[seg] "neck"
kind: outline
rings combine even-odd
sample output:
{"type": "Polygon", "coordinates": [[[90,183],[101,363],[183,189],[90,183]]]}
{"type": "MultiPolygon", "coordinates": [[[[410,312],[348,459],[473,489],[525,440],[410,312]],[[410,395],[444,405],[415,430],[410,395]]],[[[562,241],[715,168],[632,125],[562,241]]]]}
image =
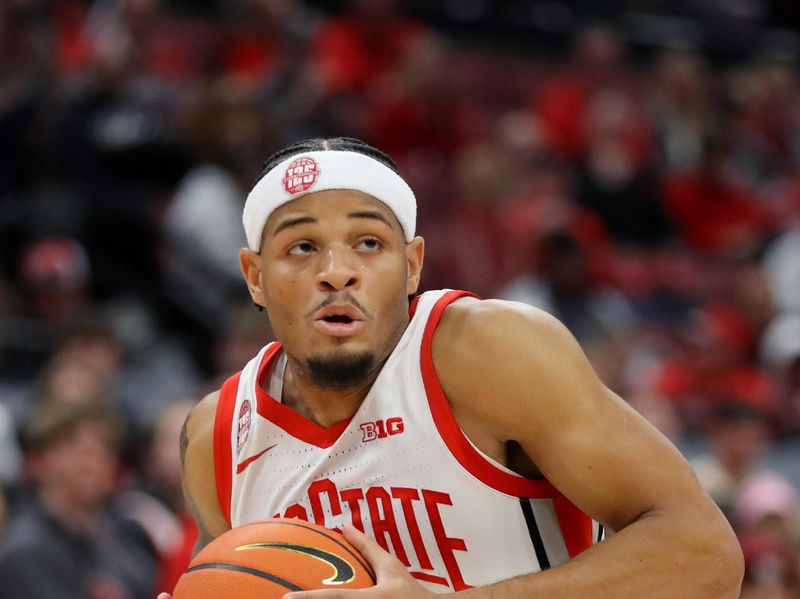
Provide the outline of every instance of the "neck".
{"type": "Polygon", "coordinates": [[[38,494],[40,502],[45,512],[67,530],[75,534],[83,535],[89,532],[97,517],[97,511],[78,505],[56,489],[41,487],[38,494]]]}
{"type": "Polygon", "coordinates": [[[324,388],[314,384],[305,365],[289,357],[284,375],[282,403],[307,418],[323,427],[328,427],[351,417],[355,414],[371,388],[380,370],[380,365],[371,372],[363,384],[352,388],[342,389],[324,388]]]}

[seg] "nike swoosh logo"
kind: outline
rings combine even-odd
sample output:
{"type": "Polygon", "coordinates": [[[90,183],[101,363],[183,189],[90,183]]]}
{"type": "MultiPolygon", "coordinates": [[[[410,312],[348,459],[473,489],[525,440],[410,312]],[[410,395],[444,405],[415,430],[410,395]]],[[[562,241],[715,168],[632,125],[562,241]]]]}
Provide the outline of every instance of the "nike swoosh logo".
{"type": "Polygon", "coordinates": [[[337,585],[347,583],[351,581],[355,578],[355,571],[352,565],[340,556],[330,552],[313,547],[295,544],[280,542],[261,542],[234,547],[236,551],[263,548],[273,548],[291,551],[307,555],[326,563],[332,567],[334,571],[333,575],[326,579],[321,581],[325,585],[337,585]]]}
{"type": "Polygon", "coordinates": [[[266,453],[272,449],[277,445],[275,444],[250,457],[246,459],[242,462],[237,465],[236,472],[238,474],[242,473],[247,467],[266,453]]]}

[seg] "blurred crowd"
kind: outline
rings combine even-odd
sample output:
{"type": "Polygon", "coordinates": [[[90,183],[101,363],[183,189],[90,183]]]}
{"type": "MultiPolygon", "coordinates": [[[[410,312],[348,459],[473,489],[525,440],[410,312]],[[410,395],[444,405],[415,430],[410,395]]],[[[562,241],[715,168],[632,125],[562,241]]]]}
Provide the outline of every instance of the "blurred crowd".
{"type": "Polygon", "coordinates": [[[304,137],[357,136],[391,154],[415,191],[427,250],[423,289],[456,288],[533,304],[559,317],[577,337],[603,380],[677,444],[740,535],[748,566],[742,598],[777,599],[800,597],[800,72],[796,56],[772,50],[722,64],[687,44],[641,49],[608,23],[589,22],[572,32],[569,50],[561,54],[476,43],[445,34],[390,0],[349,0],[332,13],[297,0],[224,0],[199,12],[162,0],[8,0],[0,5],[0,598],[140,599],[171,588],[187,561],[196,533],[181,496],[177,439],[189,408],[247,361],[271,336],[269,324],[250,303],[238,269],[243,199],[269,153],[304,137]]]}

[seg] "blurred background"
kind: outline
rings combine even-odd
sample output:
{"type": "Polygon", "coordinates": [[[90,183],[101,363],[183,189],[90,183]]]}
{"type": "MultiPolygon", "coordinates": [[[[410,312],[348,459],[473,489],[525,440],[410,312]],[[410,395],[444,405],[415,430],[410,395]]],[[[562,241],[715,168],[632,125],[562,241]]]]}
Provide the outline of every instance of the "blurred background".
{"type": "Polygon", "coordinates": [[[196,534],[181,498],[177,447],[180,425],[191,406],[247,361],[272,336],[267,320],[250,304],[238,267],[243,201],[267,155],[306,136],[358,136],[393,156],[418,197],[421,233],[429,243],[422,289],[457,288],[537,305],[561,319],[577,337],[603,380],[677,444],[738,532],[747,559],[746,599],[800,598],[800,4],[793,0],[618,0],[605,2],[509,0],[6,0],[0,4],[0,598],[139,599],[170,588],[185,565],[196,534]]]}

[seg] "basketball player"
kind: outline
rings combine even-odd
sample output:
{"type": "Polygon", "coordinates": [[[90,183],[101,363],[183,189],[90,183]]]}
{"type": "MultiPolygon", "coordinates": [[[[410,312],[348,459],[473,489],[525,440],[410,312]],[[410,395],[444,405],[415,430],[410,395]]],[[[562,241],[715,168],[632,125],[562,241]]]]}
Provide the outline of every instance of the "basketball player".
{"type": "Polygon", "coordinates": [[[186,422],[182,444],[185,488],[202,534],[201,545],[232,527],[277,516],[303,518],[344,532],[376,568],[378,587],[359,591],[328,590],[290,593],[292,599],[322,599],[370,597],[407,599],[458,592],[466,598],[737,598],[742,574],[742,555],[731,529],[673,446],[600,382],[573,337],[551,316],[521,304],[479,299],[461,291],[430,291],[409,302],[418,288],[424,253],[424,239],[415,236],[416,201],[391,159],[356,139],[307,140],[270,158],[243,211],[249,247],[240,251],[241,269],[254,302],[267,310],[277,339],[196,408],[186,422]],[[615,533],[602,542],[603,529],[615,533]]]}

